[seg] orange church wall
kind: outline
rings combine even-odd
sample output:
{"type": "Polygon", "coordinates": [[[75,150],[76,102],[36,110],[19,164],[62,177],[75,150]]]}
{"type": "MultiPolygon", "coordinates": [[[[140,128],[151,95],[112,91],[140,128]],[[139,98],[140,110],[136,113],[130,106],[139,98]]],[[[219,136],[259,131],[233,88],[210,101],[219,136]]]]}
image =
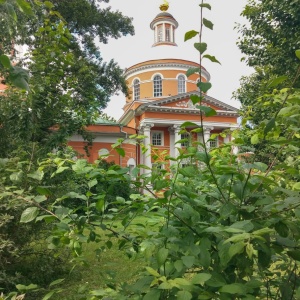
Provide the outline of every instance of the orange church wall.
{"type": "MultiPolygon", "coordinates": [[[[162,85],[162,96],[178,95],[178,85],[177,76],[180,74],[185,74],[185,72],[181,70],[160,70],[156,72],[151,71],[139,74],[140,75],[130,77],[128,78],[129,86],[131,86],[129,89],[131,97],[126,99],[127,102],[131,102],[133,99],[133,90],[132,83],[135,78],[139,78],[140,82],[140,99],[153,98],[153,81],[151,80],[154,74],[160,74],[163,76],[162,85]]],[[[187,79],[186,86],[186,92],[195,91],[198,89],[196,82],[199,77],[196,73],[187,79]]],[[[203,81],[207,81],[204,79],[203,77],[203,81]]]]}
{"type": "Polygon", "coordinates": [[[125,157],[121,157],[112,147],[113,143],[99,143],[97,142],[93,143],[93,145],[88,148],[89,150],[89,156],[87,156],[85,152],[84,147],[85,144],[82,142],[77,142],[71,141],[67,144],[70,146],[77,152],[78,152],[80,157],[87,159],[89,163],[94,163],[95,160],[99,159],[99,154],[98,156],[99,150],[106,148],[110,153],[108,154],[110,155],[105,158],[108,162],[113,162],[122,166],[125,167],[127,166],[127,162],[130,158],[134,158],[136,161],[136,146],[131,144],[123,144],[122,147],[125,151],[125,157]]]}

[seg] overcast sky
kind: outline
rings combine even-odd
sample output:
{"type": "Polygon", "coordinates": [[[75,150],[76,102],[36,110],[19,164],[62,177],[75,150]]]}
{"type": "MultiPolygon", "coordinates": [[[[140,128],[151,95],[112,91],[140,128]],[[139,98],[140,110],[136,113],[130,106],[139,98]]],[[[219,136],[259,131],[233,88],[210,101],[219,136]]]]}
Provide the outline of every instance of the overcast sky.
{"type": "MultiPolygon", "coordinates": [[[[154,34],[149,25],[158,13],[160,13],[159,6],[164,1],[160,0],[110,0],[108,5],[112,7],[112,10],[119,10],[125,15],[133,18],[133,24],[135,28],[135,35],[123,37],[117,40],[110,39],[107,45],[100,44],[100,52],[105,62],[112,59],[119,63],[121,68],[127,68],[137,63],[151,59],[158,58],[182,58],[193,61],[199,61],[197,50],[194,49],[193,43],[198,41],[195,39],[184,43],[184,33],[190,30],[199,30],[200,14],[199,1],[195,0],[170,0],[168,12],[172,14],[179,24],[176,34],[176,42],[179,47],[164,46],[152,47],[154,40],[154,34]]],[[[242,55],[236,45],[239,34],[234,28],[236,23],[244,23],[247,21],[240,15],[248,0],[206,0],[212,7],[212,11],[204,9],[204,17],[210,20],[214,23],[214,30],[205,30],[203,36],[203,41],[208,44],[207,54],[214,55],[220,61],[222,65],[216,64],[206,60],[202,63],[211,76],[212,89],[207,93],[211,96],[236,107],[240,107],[238,101],[232,99],[232,92],[236,90],[239,86],[239,80],[241,76],[250,74],[253,70],[246,66],[244,62],[241,62],[242,55]]],[[[105,112],[109,115],[117,119],[121,116],[123,112],[122,108],[125,103],[125,96],[122,93],[118,96],[113,96],[105,112]]]]}

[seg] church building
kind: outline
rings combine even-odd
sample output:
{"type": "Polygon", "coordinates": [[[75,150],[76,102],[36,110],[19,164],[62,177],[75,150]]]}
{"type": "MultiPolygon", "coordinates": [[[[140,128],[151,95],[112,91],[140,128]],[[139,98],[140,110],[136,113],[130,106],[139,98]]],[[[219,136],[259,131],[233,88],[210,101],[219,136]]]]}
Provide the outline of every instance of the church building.
{"type": "MultiPolygon", "coordinates": [[[[204,117],[203,124],[203,133],[192,132],[193,126],[187,128],[187,133],[181,133],[180,125],[187,121],[200,125],[200,113],[190,99],[190,95],[199,95],[199,90],[197,84],[200,80],[199,73],[195,73],[188,77],[186,75],[187,70],[191,68],[199,68],[199,63],[185,59],[175,54],[181,52],[176,43],[176,30],[179,25],[175,18],[168,11],[168,5],[164,4],[159,7],[161,11],[150,24],[154,39],[151,51],[155,54],[149,61],[138,62],[125,70],[125,75],[128,85],[130,97],[126,97],[126,102],[123,108],[124,112],[118,122],[113,122],[105,120],[100,120],[87,128],[95,137],[93,144],[90,148],[88,160],[93,163],[101,155],[109,154],[106,159],[122,166],[134,167],[139,164],[143,164],[151,168],[153,162],[152,153],[158,154],[163,153],[172,157],[177,157],[179,147],[185,148],[186,142],[176,143],[188,137],[193,141],[206,141],[208,148],[215,147],[225,142],[229,142],[231,138],[230,134],[214,135],[216,138],[210,139],[211,135],[221,133],[229,129],[234,129],[238,127],[237,121],[238,115],[237,109],[225,103],[210,96],[206,95],[201,105],[211,107],[218,113],[211,117],[204,117]],[[133,143],[129,137],[134,134],[144,135],[143,144],[149,149],[145,152],[140,146],[133,143]],[[120,138],[125,139],[121,147],[125,150],[124,158],[112,147],[120,138]]],[[[85,156],[83,137],[74,134],[69,141],[69,145],[85,156]]],[[[201,65],[201,82],[210,82],[210,73],[201,65]]],[[[166,160],[164,163],[169,164],[166,160]]]]}

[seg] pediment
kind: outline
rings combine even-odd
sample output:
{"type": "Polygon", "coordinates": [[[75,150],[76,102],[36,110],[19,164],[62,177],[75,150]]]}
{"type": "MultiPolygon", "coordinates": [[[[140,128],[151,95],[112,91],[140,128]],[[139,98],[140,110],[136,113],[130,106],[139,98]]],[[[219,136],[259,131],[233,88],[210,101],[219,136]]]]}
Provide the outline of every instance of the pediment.
{"type": "MultiPolygon", "coordinates": [[[[185,100],[180,100],[164,104],[165,105],[161,105],[161,107],[172,107],[176,108],[191,109],[197,109],[197,103],[195,106],[193,103],[191,100],[192,99],[183,99],[185,100]]],[[[208,106],[216,110],[220,110],[221,108],[214,105],[212,105],[204,101],[203,101],[201,105],[206,106],[208,106]]]]}
{"type": "MultiPolygon", "coordinates": [[[[147,109],[147,106],[152,107],[156,106],[158,108],[169,108],[186,110],[197,109],[196,106],[192,102],[190,98],[191,95],[199,95],[199,92],[193,91],[195,92],[191,92],[168,97],[159,100],[155,100],[143,105],[144,109],[147,109]]],[[[202,105],[204,106],[208,106],[212,108],[217,111],[225,111],[235,113],[237,112],[237,109],[221,101],[209,96],[205,95],[205,100],[203,100],[202,105]]]]}

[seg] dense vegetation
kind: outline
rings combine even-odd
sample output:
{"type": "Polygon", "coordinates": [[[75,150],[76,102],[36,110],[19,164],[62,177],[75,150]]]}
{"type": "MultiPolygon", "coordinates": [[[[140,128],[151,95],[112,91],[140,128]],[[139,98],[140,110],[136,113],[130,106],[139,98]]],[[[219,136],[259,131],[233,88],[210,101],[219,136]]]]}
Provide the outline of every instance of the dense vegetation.
{"type": "MultiPolygon", "coordinates": [[[[23,152],[12,153],[7,157],[7,150],[1,151],[0,168],[0,237],[1,243],[0,254],[1,277],[4,290],[3,299],[16,299],[17,294],[26,293],[26,299],[48,299],[62,296],[68,286],[68,273],[72,265],[83,273],[88,267],[94,270],[94,266],[85,266],[88,249],[95,249],[95,254],[103,258],[110,249],[131,258],[125,262],[139,273],[130,278],[116,277],[112,269],[104,269],[107,275],[104,280],[94,282],[90,288],[78,278],[78,286],[64,295],[70,299],[222,299],[300,299],[299,263],[300,259],[300,204],[299,163],[300,91],[297,87],[300,73],[300,50],[293,51],[294,58],[285,62],[297,73],[284,88],[282,78],[271,76],[268,86],[272,89],[261,99],[272,99],[262,102],[265,108],[273,108],[273,102],[277,102],[277,109],[251,128],[245,126],[231,133],[235,137],[234,141],[209,151],[204,141],[188,146],[184,151],[179,147],[178,158],[165,157],[165,161],[173,161],[170,168],[153,170],[152,175],[140,175],[142,166],[137,166],[129,176],[127,168],[104,164],[101,160],[92,165],[81,159],[73,160],[74,154],[69,148],[46,155],[42,154],[49,147],[48,141],[32,139],[39,137],[36,130],[28,142],[32,146],[23,152]],[[253,155],[244,160],[242,153],[234,154],[231,147],[246,147],[258,145],[253,155]],[[276,154],[266,163],[259,160],[265,145],[276,154]],[[122,195],[116,193],[117,187],[127,184],[129,193],[122,195]],[[35,142],[43,150],[36,156],[35,142]],[[37,262],[28,275],[29,266],[37,262]],[[65,267],[52,270],[60,264],[65,267]]],[[[200,5],[201,23],[200,29],[187,32],[184,39],[200,38],[194,45],[200,55],[200,66],[204,58],[219,63],[216,58],[206,53],[207,46],[202,35],[203,25],[212,30],[214,24],[201,15],[211,6],[202,1],[200,5]]],[[[210,107],[202,106],[203,94],[211,88],[211,83],[199,82],[200,94],[191,96],[191,100],[199,109],[199,118],[214,116],[217,112],[210,107]]],[[[16,94],[22,95],[24,100],[20,103],[9,93],[5,96],[17,109],[31,101],[31,94],[12,88],[16,94]]],[[[66,29],[57,22],[49,28],[50,39],[63,37],[66,29]]],[[[186,121],[182,126],[182,132],[190,126],[196,132],[201,132],[203,127],[186,121]]],[[[8,74],[15,70],[7,66],[7,56],[2,55],[0,61],[8,74]]],[[[50,76],[50,89],[60,89],[60,82],[50,76]]],[[[57,56],[71,48],[73,43],[67,44],[61,49],[57,48],[57,56]]],[[[37,54],[38,65],[44,66],[45,61],[37,54]]],[[[49,45],[41,43],[40,48],[47,51],[49,45]]],[[[122,139],[114,147],[122,150],[122,139]]],[[[189,75],[200,70],[193,68],[188,71],[189,75]]],[[[17,136],[14,141],[17,146],[22,137],[17,136]]],[[[51,74],[55,75],[58,70],[51,66],[51,74]]],[[[143,137],[132,137],[138,144],[143,137]]],[[[21,0],[15,2],[22,7],[25,3],[21,0]]],[[[46,6],[52,11],[52,5],[45,1],[46,6]]],[[[47,31],[43,20],[41,27],[47,31]]],[[[10,82],[19,85],[14,79],[10,82]]],[[[46,7],[43,12],[49,13],[46,7]]]]}

